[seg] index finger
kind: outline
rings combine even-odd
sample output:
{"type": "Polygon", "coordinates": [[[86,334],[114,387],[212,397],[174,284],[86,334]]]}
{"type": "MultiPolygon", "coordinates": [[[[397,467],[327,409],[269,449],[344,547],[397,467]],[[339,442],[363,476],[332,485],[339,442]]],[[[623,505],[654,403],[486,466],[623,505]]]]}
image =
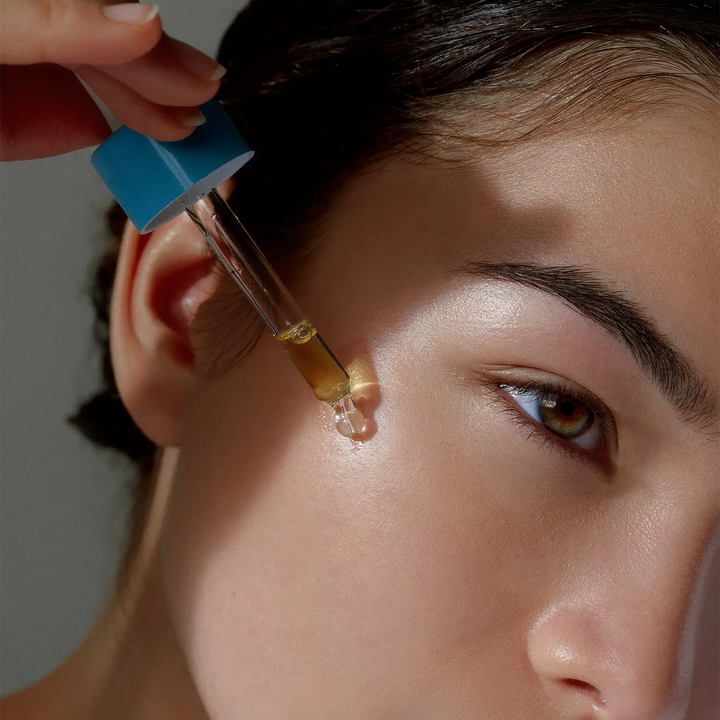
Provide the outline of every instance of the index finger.
{"type": "Polygon", "coordinates": [[[3,0],[0,4],[0,62],[4,64],[28,64],[47,63],[70,64],[120,64],[142,56],[154,47],[162,36],[162,28],[157,5],[137,2],[116,4],[95,0],[91,2],[74,0],[3,0]]]}

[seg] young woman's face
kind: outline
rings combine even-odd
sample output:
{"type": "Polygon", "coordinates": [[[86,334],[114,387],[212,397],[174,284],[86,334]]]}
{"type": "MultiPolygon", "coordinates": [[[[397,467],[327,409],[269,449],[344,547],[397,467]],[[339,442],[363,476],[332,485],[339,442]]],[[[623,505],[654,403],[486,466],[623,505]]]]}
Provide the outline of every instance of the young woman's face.
{"type": "Polygon", "coordinates": [[[702,595],[720,519],[717,426],[709,415],[718,384],[718,133],[715,119],[675,108],[623,129],[563,133],[490,154],[471,149],[464,164],[395,162],[348,184],[325,223],[326,240],[309,261],[293,292],[336,355],[349,369],[368,428],[358,440],[345,439],[334,430],[331,408],[319,403],[268,332],[246,360],[220,378],[201,380],[189,407],[162,543],[162,566],[172,618],[203,702],[212,719],[535,720],[675,720],[685,712],[702,595]]]}

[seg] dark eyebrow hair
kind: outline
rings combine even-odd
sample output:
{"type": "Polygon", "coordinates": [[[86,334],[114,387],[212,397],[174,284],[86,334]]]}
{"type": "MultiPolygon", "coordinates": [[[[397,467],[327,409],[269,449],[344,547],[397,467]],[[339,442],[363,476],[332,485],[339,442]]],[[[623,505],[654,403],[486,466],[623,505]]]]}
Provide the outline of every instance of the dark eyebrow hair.
{"type": "Polygon", "coordinates": [[[590,271],[578,266],[546,266],[538,264],[471,262],[461,266],[461,270],[480,277],[512,282],[543,291],[560,299],[571,308],[601,326],[628,347],[634,358],[643,370],[659,387],[661,391],[684,420],[700,424],[702,429],[709,427],[718,416],[718,398],[711,395],[708,382],[700,376],[690,363],[657,328],[644,309],[604,282],[590,271]]]}

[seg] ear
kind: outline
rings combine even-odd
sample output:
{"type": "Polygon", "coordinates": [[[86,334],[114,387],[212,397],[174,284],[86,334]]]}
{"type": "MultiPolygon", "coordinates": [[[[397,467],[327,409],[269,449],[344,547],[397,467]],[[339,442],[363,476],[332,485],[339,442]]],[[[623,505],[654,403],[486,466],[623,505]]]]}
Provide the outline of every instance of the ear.
{"type": "Polygon", "coordinates": [[[213,272],[215,261],[204,238],[185,213],[150,234],[143,235],[128,221],[123,236],[112,297],[110,323],[110,343],[115,376],[119,392],[128,411],[144,434],[159,447],[171,447],[179,444],[185,411],[196,380],[196,353],[192,343],[191,326],[201,304],[214,295],[220,282],[217,271],[213,272]]]}

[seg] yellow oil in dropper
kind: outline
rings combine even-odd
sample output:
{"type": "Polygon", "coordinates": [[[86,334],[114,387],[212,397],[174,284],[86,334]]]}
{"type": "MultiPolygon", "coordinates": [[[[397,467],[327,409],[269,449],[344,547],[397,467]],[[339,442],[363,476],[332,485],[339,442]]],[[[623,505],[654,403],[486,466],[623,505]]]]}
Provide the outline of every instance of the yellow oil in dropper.
{"type": "Polygon", "coordinates": [[[276,338],[320,401],[330,403],[336,411],[336,427],[341,434],[351,437],[361,432],[365,424],[364,418],[355,405],[351,392],[349,376],[308,319],[279,335],[276,338]]]}
{"type": "Polygon", "coordinates": [[[301,324],[277,336],[277,340],[294,363],[312,389],[316,397],[321,401],[330,403],[335,402],[337,398],[349,394],[351,390],[349,378],[335,357],[326,345],[309,321],[303,321],[301,324]]]}
{"type": "Polygon", "coordinates": [[[212,191],[186,211],[230,274],[241,288],[319,400],[330,404],[335,411],[335,424],[339,432],[348,438],[357,435],[364,429],[365,419],[355,405],[348,374],[325,343],[316,329],[305,315],[246,230],[216,190],[212,191]]]}

